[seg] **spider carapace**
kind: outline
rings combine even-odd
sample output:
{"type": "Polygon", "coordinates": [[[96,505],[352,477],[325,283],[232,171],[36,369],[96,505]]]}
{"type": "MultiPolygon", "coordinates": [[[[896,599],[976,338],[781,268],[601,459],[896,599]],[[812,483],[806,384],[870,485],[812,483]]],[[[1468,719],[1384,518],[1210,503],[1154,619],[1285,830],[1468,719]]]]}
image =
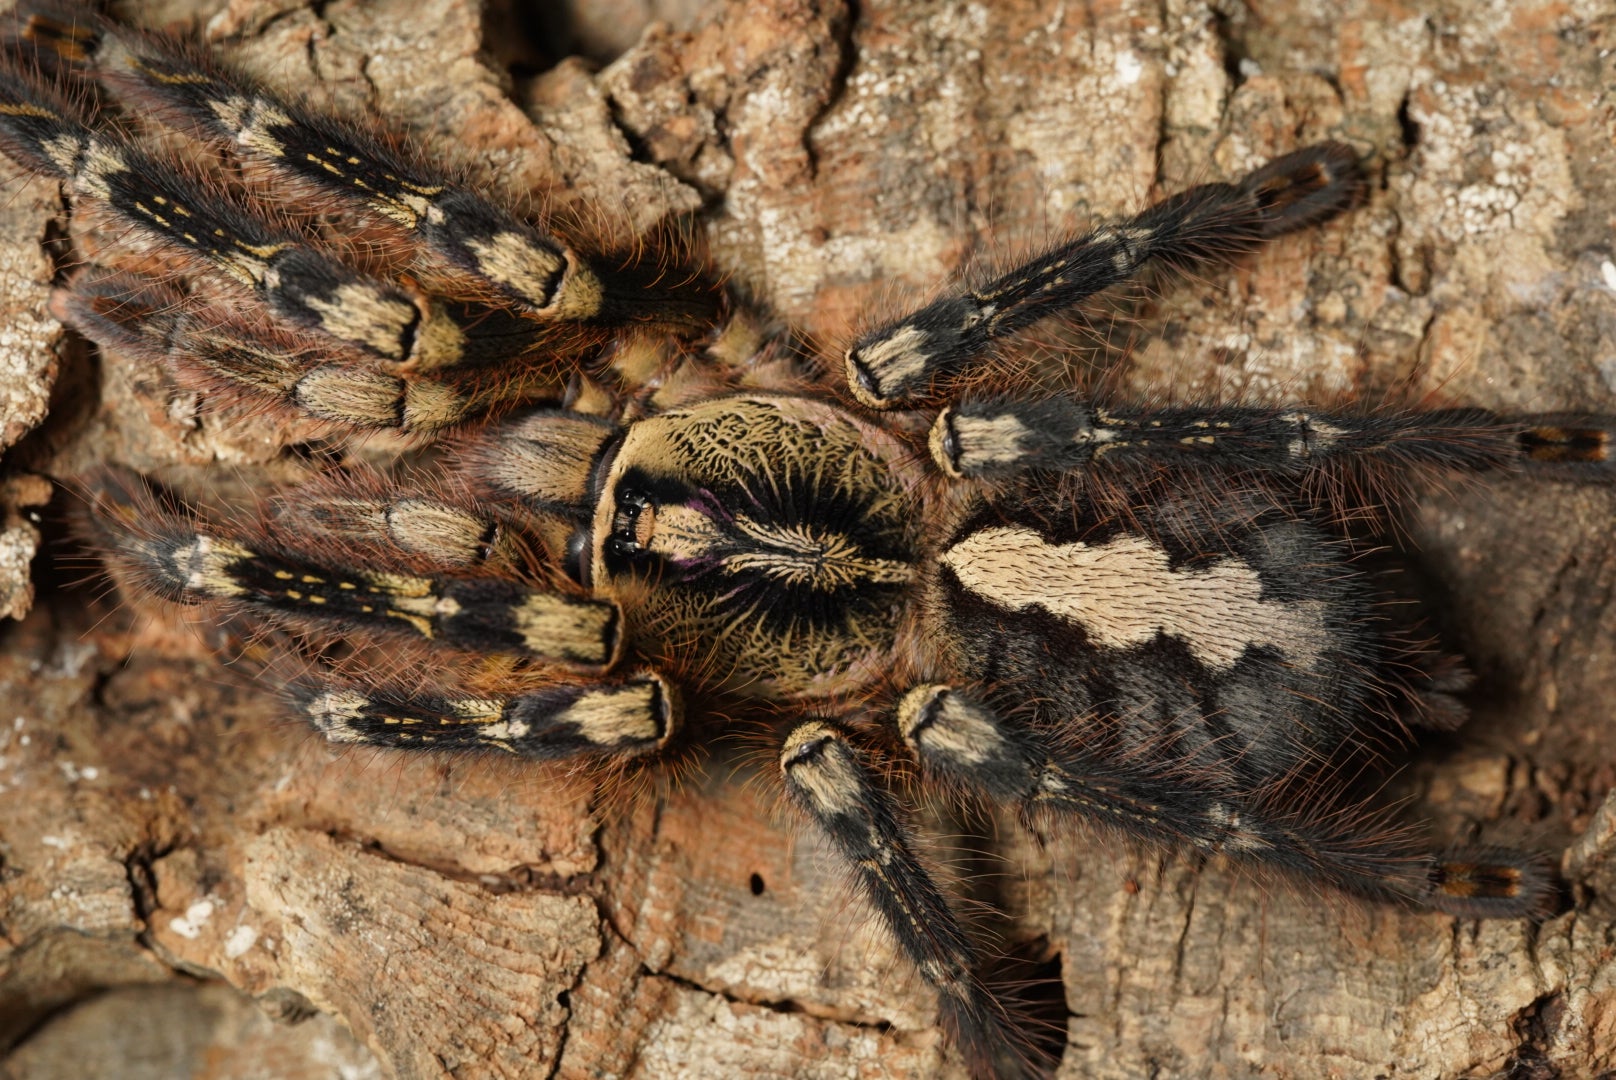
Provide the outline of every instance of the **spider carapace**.
{"type": "Polygon", "coordinates": [[[1363,193],[1356,153],[1335,143],[1296,150],[1231,183],[1205,183],[1056,245],[999,277],[947,289],[934,301],[830,351],[777,329],[704,273],[651,240],[619,251],[561,223],[535,224],[475,193],[368,125],[335,119],[259,86],[198,53],[71,8],[22,4],[0,72],[0,143],[126,237],[136,258],[69,270],[54,308],[94,343],[151,357],[236,412],[267,411],[338,434],[390,429],[412,440],[426,466],[384,474],[349,464],[213,522],[124,477],[94,480],[97,540],[126,587],[216,609],[274,653],[265,673],[329,740],[426,751],[483,750],[541,759],[652,762],[743,724],[771,742],[780,792],[816,825],[938,1000],[943,1025],[979,1075],[1036,1068],[1022,1022],[978,974],[980,956],[915,848],[893,777],[909,773],[1057,826],[1081,819],[1147,839],[1241,859],[1359,894],[1475,918],[1540,916],[1554,901],[1553,879],[1536,858],[1491,849],[1427,854],[1347,783],[1414,726],[1452,724],[1463,677],[1390,613],[1391,584],[1366,560],[1360,512],[1410,472],[1507,470],[1605,482],[1613,420],[1591,415],[1137,403],[1049,390],[1017,360],[1021,332],[1153,267],[1217,264],[1350,210],[1363,193]],[[186,165],[139,137],[152,120],[192,138],[186,165]],[[363,230],[367,244],[344,244],[340,225],[363,230]]]}

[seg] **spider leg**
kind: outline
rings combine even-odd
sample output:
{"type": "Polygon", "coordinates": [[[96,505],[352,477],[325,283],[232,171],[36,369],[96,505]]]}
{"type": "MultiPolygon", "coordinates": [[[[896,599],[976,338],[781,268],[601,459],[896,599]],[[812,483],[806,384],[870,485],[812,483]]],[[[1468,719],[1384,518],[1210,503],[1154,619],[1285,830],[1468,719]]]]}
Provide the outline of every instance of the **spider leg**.
{"type": "Polygon", "coordinates": [[[265,91],[250,80],[180,46],[81,12],[65,15],[52,4],[22,5],[19,40],[72,66],[90,69],[123,91],[145,99],[329,199],[361,209],[396,228],[433,259],[477,284],[480,297],[538,320],[609,325],[646,324],[702,333],[711,326],[721,308],[721,291],[692,273],[634,258],[587,257],[563,241],[400,153],[376,132],[328,117],[265,91]]]}
{"type": "Polygon", "coordinates": [[[786,736],[779,756],[783,779],[791,801],[818,826],[837,854],[848,864],[860,891],[877,911],[923,979],[937,991],[941,1022],[977,1076],[1015,1076],[1029,1071],[1028,1051],[1013,1037],[1014,1023],[1006,1008],[975,976],[976,952],[948,906],[943,894],[917,857],[894,800],[877,782],[844,732],[831,723],[809,719],[794,726],[786,736]]]}
{"type": "Polygon", "coordinates": [[[402,433],[429,434],[522,404],[562,399],[565,383],[553,363],[516,365],[494,377],[485,372],[449,369],[427,372],[396,368],[392,370],[338,361],[305,339],[248,322],[212,308],[198,309],[176,284],[141,275],[89,265],[76,272],[53,296],[52,313],[101,346],[117,348],[162,364],[227,397],[275,405],[310,418],[358,430],[395,430],[402,433]]]}
{"type": "Polygon", "coordinates": [[[1299,150],[1272,161],[1235,184],[1204,184],[1170,197],[1118,224],[1102,226],[1075,240],[1052,249],[979,288],[944,297],[896,321],[861,336],[845,354],[846,376],[851,393],[865,406],[882,409],[923,403],[937,382],[959,376],[1005,338],[1134,276],[1148,262],[1176,264],[1234,257],[1254,249],[1273,237],[1325,221],[1356,203],[1362,183],[1354,153],[1345,145],[1328,143],[1299,150]]]}
{"type": "Polygon", "coordinates": [[[678,728],[677,696],[670,685],[652,672],[640,672],[625,678],[603,681],[558,681],[532,690],[507,695],[465,694],[356,686],[340,682],[304,677],[289,687],[295,709],[330,741],[415,750],[448,751],[497,750],[529,759],[545,760],[591,756],[625,760],[661,750],[678,728]]]}
{"type": "Polygon", "coordinates": [[[483,483],[496,498],[513,501],[536,510],[569,515],[581,522],[590,518],[595,472],[619,433],[617,426],[602,418],[563,409],[536,409],[506,423],[484,429],[466,442],[462,456],[469,473],[483,483]]]}
{"type": "Polygon", "coordinates": [[[330,741],[435,751],[495,750],[530,759],[593,757],[620,763],[664,749],[679,725],[680,695],[664,677],[649,668],[609,674],[622,652],[620,612],[615,604],[536,588],[514,579],[549,573],[548,560],[498,514],[465,497],[402,491],[380,477],[330,476],[268,500],[257,525],[216,531],[159,504],[142,483],[115,473],[99,478],[94,521],[114,559],[155,594],[182,603],[212,604],[258,625],[278,626],[357,648],[354,657],[318,656],[312,670],[302,671],[290,647],[273,644],[268,657],[294,708],[330,741]],[[373,671],[413,641],[447,655],[470,689],[449,689],[437,683],[429,653],[405,653],[396,675],[356,682],[357,671],[373,671]]]}
{"type": "Polygon", "coordinates": [[[451,312],[443,303],[355,269],[295,233],[258,218],[217,188],[190,178],[181,169],[154,158],[121,133],[87,123],[72,106],[12,65],[0,65],[0,144],[14,160],[37,173],[64,181],[78,196],[92,199],[115,219],[246,288],[270,310],[305,332],[320,335],[366,358],[390,366],[432,369],[462,364],[474,350],[467,341],[487,323],[478,312],[451,312]]]}
{"type": "Polygon", "coordinates": [[[1191,777],[1154,775],[1146,768],[1060,749],[1034,731],[1009,725],[974,697],[943,685],[922,685],[908,691],[898,703],[897,720],[902,737],[926,767],[995,800],[1016,805],[1026,814],[1082,818],[1168,846],[1183,845],[1280,869],[1367,897],[1396,901],[1465,918],[1541,917],[1557,895],[1552,878],[1537,860],[1495,848],[1432,854],[1413,849],[1399,833],[1365,820],[1361,814],[1331,818],[1272,810],[1251,799],[1201,787],[1191,777]]]}
{"type": "Polygon", "coordinates": [[[929,443],[934,462],[951,478],[996,478],[1033,470],[1078,470],[1130,461],[1194,466],[1225,471],[1266,471],[1294,473],[1361,459],[1398,468],[1434,467],[1477,472],[1522,466],[1567,477],[1598,478],[1616,468],[1616,418],[1584,414],[1502,415],[1479,409],[1365,413],[1230,406],[1119,411],[1064,399],[1033,401],[998,399],[961,404],[944,409],[932,426],[929,443]]]}
{"type": "Polygon", "coordinates": [[[615,663],[623,650],[623,624],[618,605],[563,590],[560,582],[529,583],[511,579],[509,568],[497,565],[512,549],[500,539],[501,522],[476,506],[445,497],[356,492],[349,498],[314,502],[304,492],[287,495],[278,504],[290,519],[277,528],[275,502],[267,519],[218,529],[135,493],[131,497],[114,483],[104,485],[95,520],[118,564],[149,593],[178,603],[215,605],[261,622],[333,638],[374,638],[589,670],[605,669],[615,663]]]}
{"type": "Polygon", "coordinates": [[[287,549],[345,552],[350,561],[420,574],[489,575],[526,582],[535,580],[563,591],[586,579],[589,554],[588,482],[595,463],[577,437],[601,440],[601,427],[589,422],[595,419],[559,410],[539,412],[510,426],[490,444],[472,443],[469,449],[470,490],[437,486],[423,491],[403,488],[385,477],[350,468],[303,484],[266,501],[261,518],[262,530],[287,549]],[[482,468],[473,455],[496,445],[503,452],[487,455],[500,469],[482,468]],[[502,478],[527,490],[516,493],[499,487],[502,478]]]}

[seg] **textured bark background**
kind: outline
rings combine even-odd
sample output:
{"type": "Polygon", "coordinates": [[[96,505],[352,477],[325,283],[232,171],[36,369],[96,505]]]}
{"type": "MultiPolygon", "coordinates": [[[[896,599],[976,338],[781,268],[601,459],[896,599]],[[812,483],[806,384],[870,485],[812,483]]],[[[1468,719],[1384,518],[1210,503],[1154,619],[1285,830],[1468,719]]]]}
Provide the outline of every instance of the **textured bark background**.
{"type": "MultiPolygon", "coordinates": [[[[120,6],[135,22],[198,32],[243,66],[341,110],[375,110],[515,199],[540,188],[643,228],[669,215],[694,215],[718,265],[775,312],[834,346],[864,312],[895,307],[975,259],[1001,259],[1064,230],[1324,137],[1346,139],[1366,156],[1374,181],[1370,205],[1318,233],[1286,239],[1239,269],[1169,286],[1137,322],[1081,335],[1141,393],[1267,397],[1401,393],[1510,409],[1616,408],[1616,11],[1608,0],[1011,0],[974,4],[899,0],[586,4],[538,18],[458,0],[163,2],[120,6]]],[[[101,599],[48,553],[25,570],[42,533],[66,535],[48,485],[116,460],[193,489],[235,490],[296,479],[322,454],[288,452],[296,432],[226,424],[161,371],[63,337],[43,309],[53,262],[95,247],[67,217],[56,185],[8,179],[0,233],[0,608],[17,617],[0,634],[0,1077],[958,1076],[933,1027],[933,999],[895,956],[812,840],[775,810],[771,785],[722,757],[681,787],[613,801],[552,769],[332,750],[211,659],[182,614],[101,599]]],[[[1408,527],[1452,635],[1481,673],[1474,723],[1417,756],[1396,787],[1436,836],[1563,850],[1575,908],[1542,924],[1464,922],[1361,905],[1191,859],[1078,836],[1026,837],[1005,820],[966,837],[942,809],[923,808],[965,894],[998,906],[1001,945],[1042,962],[1064,1000],[1064,1077],[1591,1077],[1616,1068],[1616,765],[1615,543],[1611,492],[1508,481],[1423,498],[1408,527]]]]}

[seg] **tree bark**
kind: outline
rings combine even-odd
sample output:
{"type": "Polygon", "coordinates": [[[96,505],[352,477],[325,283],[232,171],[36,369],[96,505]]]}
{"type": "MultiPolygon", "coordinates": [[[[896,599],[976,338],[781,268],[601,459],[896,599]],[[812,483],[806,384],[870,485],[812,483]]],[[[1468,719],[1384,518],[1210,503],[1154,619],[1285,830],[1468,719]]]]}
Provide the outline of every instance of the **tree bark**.
{"type": "MultiPolygon", "coordinates": [[[[685,216],[733,286],[834,352],[871,313],[896,311],[948,278],[1199,181],[1232,178],[1291,148],[1333,137],[1356,147],[1373,179],[1367,205],[1328,226],[1037,335],[1046,349],[1114,370],[1109,385],[1151,397],[1463,402],[1503,409],[1616,411],[1616,69],[1616,16],[1607,0],[1247,0],[714,2],[642,29],[652,0],[574,13],[574,38],[599,50],[635,42],[604,66],[549,56],[515,13],[459,0],[251,4],[173,0],[127,13],[142,24],[194,30],[245,69],[339,111],[374,111],[489,189],[642,230],[685,216]]],[[[284,717],[270,693],[220,667],[182,613],[74,583],[77,571],[35,564],[38,599],[0,647],[0,1044],[6,1080],[95,1072],[125,1076],[959,1076],[962,1071],[934,1028],[935,1003],[756,767],[718,751],[701,774],[631,792],[598,792],[559,769],[335,749],[284,717]]],[[[1616,542],[1611,491],[1509,480],[1421,496],[1404,525],[1418,568],[1479,678],[1475,718],[1460,734],[1413,755],[1395,790],[1437,839],[1564,850],[1570,909],[1544,922],[1465,922],[1362,904],[1171,853],[918,808],[940,858],[960,895],[989,902],[999,945],[1058,973],[1063,1077],[1585,1077],[1615,1069],[1616,725],[1616,542]]],[[[55,185],[17,178],[0,210],[0,433],[7,450],[0,543],[0,609],[28,610],[28,553],[63,515],[37,513],[47,476],[67,486],[103,462],[129,465],[218,502],[298,478],[308,467],[289,427],[231,422],[162,370],[59,334],[44,308],[52,270],[109,242],[66,215],[55,185]]]]}

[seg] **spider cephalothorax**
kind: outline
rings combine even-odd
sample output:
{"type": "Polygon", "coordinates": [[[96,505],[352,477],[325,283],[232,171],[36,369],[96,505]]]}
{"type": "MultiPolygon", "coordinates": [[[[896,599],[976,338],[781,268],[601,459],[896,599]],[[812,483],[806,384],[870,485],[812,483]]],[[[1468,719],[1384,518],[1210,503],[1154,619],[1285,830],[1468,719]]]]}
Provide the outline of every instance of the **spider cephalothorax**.
{"type": "Polygon", "coordinates": [[[905,601],[917,572],[920,496],[901,468],[909,450],[880,427],[828,402],[808,397],[745,395],[704,402],[632,424],[605,463],[593,524],[591,583],[597,593],[623,601],[641,646],[707,669],[707,679],[775,696],[818,697],[859,689],[890,665],[905,601]]]}
{"type": "Polygon", "coordinates": [[[112,478],[98,484],[99,538],[131,587],[226,613],[266,643],[291,705],[332,740],[409,749],[493,749],[528,758],[654,759],[676,741],[687,754],[731,724],[770,740],[781,793],[823,831],[918,972],[938,992],[943,1023],[979,1074],[1013,1073],[1029,1065],[1017,1017],[977,976],[978,955],[916,850],[879,762],[901,756],[954,789],[1059,823],[1072,817],[1289,871],[1356,893],[1476,918],[1537,916],[1552,902],[1552,881],[1533,858],[1495,850],[1427,854],[1374,814],[1346,783],[1406,726],[1449,717],[1455,680],[1381,603],[1390,586],[1365,564],[1348,482],[1358,472],[1503,469],[1607,480],[1609,417],[1224,405],[1156,407],[1044,390],[1009,373],[1019,332],[1151,267],[1222,261],[1352,209],[1363,187],[1353,151],[1335,143],[1297,150],[1231,183],[1206,183],[1053,247],[996,279],[950,292],[833,352],[760,330],[739,299],[665,251],[612,249],[529,222],[402,153],[382,134],[309,111],[174,45],[72,10],[25,4],[0,79],[0,140],[10,155],[149,243],[146,260],[216,282],[229,300],[200,300],[151,267],[78,267],[62,281],[56,308],[90,339],[154,355],[204,391],[350,433],[377,429],[448,447],[428,481],[344,469],[215,524],[112,478]],[[386,233],[399,258],[368,260],[320,231],[258,212],[221,180],[202,182],[87,106],[103,85],[211,145],[263,189],[288,188],[386,233]]]}

